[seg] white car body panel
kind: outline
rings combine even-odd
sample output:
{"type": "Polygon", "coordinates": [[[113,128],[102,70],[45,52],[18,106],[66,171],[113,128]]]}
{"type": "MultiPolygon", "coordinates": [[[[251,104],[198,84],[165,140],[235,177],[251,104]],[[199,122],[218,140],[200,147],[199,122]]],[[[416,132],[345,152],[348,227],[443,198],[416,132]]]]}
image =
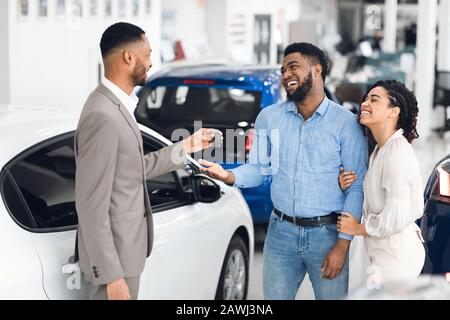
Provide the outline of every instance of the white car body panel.
{"type": "Polygon", "coordinates": [[[4,203],[0,203],[0,296],[0,300],[9,299],[48,299],[42,287],[42,267],[30,233],[18,226],[12,219],[3,204],[4,203]]]}
{"type": "MultiPolygon", "coordinates": [[[[253,259],[253,250],[254,242],[252,221],[249,209],[239,190],[218,182],[223,192],[222,198],[212,204],[196,203],[168,210],[154,214],[155,236],[154,248],[141,277],[139,299],[213,299],[215,294],[226,250],[233,235],[238,228],[244,228],[249,237],[249,274],[253,259]]],[[[7,299],[88,299],[87,283],[73,275],[61,273],[63,266],[70,267],[69,260],[74,254],[75,230],[50,233],[33,233],[22,228],[14,222],[2,201],[0,207],[0,298],[7,299]],[[68,285],[75,286],[74,290],[68,289],[68,285]],[[76,288],[78,282],[81,286],[81,291],[76,288]]],[[[0,106],[0,142],[2,149],[0,156],[0,168],[25,150],[47,139],[75,130],[79,115],[79,110],[50,109],[39,107],[22,107],[0,106]]],[[[167,144],[172,143],[149,128],[140,126],[141,130],[167,144]]],[[[194,160],[190,158],[193,163],[198,165],[194,160]]]]}

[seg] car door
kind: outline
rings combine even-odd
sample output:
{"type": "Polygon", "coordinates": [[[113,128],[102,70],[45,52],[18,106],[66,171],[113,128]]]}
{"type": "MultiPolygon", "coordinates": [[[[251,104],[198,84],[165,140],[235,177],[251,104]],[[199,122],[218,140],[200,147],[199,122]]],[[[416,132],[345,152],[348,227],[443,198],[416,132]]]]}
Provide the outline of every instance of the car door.
{"type": "MultiPolygon", "coordinates": [[[[149,180],[147,182],[153,212],[154,228],[154,246],[151,255],[147,261],[145,272],[148,278],[148,298],[153,299],[197,299],[214,298],[210,293],[215,291],[216,284],[209,281],[217,271],[215,260],[223,258],[217,251],[217,235],[215,231],[216,215],[217,209],[214,203],[203,203],[195,202],[192,197],[191,178],[198,172],[194,166],[187,165],[185,169],[174,171],[149,180]]],[[[154,151],[165,145],[161,142],[144,135],[144,148],[146,152],[154,151]]]]}
{"type": "Polygon", "coordinates": [[[25,208],[13,180],[12,180],[8,169],[4,169],[0,175],[0,186],[3,203],[0,203],[0,280],[0,300],[11,299],[47,299],[42,286],[42,274],[40,261],[31,237],[29,232],[20,226],[28,222],[28,213],[25,208]]]}
{"type": "MultiPolygon", "coordinates": [[[[89,294],[89,285],[84,279],[77,264],[73,264],[77,221],[74,192],[75,170],[73,147],[73,133],[67,133],[36,145],[12,161],[8,167],[31,220],[22,226],[29,234],[36,249],[42,268],[42,284],[48,299],[87,299],[89,294]]],[[[219,209],[212,204],[198,203],[193,202],[188,178],[195,173],[195,169],[189,166],[184,170],[180,170],[147,180],[150,197],[154,211],[155,239],[153,251],[147,262],[145,270],[141,277],[141,284],[139,298],[178,299],[187,298],[204,298],[216,284],[204,280],[211,278],[217,271],[217,264],[214,260],[223,258],[221,254],[217,254],[216,229],[211,227],[215,222],[215,213],[219,209]]],[[[161,142],[145,134],[144,138],[146,152],[155,151],[165,145],[161,142]]]]}
{"type": "Polygon", "coordinates": [[[75,166],[73,148],[73,133],[69,133],[41,143],[32,148],[12,161],[9,169],[14,180],[17,185],[30,216],[30,222],[24,226],[31,236],[41,262],[43,278],[42,282],[46,295],[51,299],[74,299],[87,298],[88,286],[81,275],[78,265],[68,263],[73,262],[77,221],[74,194],[75,166]]]}

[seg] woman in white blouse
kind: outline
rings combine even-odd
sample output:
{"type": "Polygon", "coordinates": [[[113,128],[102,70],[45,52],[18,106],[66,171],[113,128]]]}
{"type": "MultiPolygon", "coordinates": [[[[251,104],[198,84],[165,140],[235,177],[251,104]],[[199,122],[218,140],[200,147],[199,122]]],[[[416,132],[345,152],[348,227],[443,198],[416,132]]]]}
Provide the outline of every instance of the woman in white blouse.
{"type": "MultiPolygon", "coordinates": [[[[423,190],[418,162],[413,149],[410,143],[417,137],[416,124],[418,110],[416,97],[402,83],[394,80],[378,81],[369,89],[361,106],[360,117],[360,123],[368,128],[376,143],[375,148],[370,157],[368,170],[364,180],[364,192],[363,217],[360,225],[350,213],[343,212],[337,224],[339,232],[364,236],[365,244],[371,263],[372,270],[378,271],[379,281],[383,281],[417,278],[422,270],[425,258],[425,252],[419,226],[414,222],[423,215],[423,190]]],[[[354,173],[343,171],[338,178],[344,192],[356,178],[354,173]]]]}

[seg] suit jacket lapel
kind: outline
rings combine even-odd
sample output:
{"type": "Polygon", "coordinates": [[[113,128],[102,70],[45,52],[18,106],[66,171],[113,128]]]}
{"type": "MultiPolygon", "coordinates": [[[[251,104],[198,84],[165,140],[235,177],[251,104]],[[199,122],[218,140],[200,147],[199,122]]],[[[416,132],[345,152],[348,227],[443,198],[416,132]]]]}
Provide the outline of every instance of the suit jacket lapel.
{"type": "Polygon", "coordinates": [[[126,108],[122,103],[107,87],[100,83],[97,88],[96,90],[108,97],[110,100],[118,106],[121,113],[125,118],[132,129],[139,143],[141,153],[142,153],[143,156],[143,151],[141,147],[142,143],[142,138],[138,127],[136,123],[132,118],[132,117],[126,109],[126,108]]]}

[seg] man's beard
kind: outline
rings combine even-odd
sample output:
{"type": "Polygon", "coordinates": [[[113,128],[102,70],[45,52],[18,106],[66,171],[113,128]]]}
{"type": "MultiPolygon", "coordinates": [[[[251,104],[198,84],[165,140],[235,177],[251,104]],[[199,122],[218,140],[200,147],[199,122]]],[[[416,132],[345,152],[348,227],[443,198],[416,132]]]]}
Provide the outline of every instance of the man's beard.
{"type": "Polygon", "coordinates": [[[295,91],[291,94],[290,95],[288,91],[287,93],[287,97],[289,101],[296,102],[303,102],[306,97],[308,96],[312,89],[313,80],[312,77],[312,72],[310,71],[308,75],[295,91]]]}
{"type": "Polygon", "coordinates": [[[144,86],[146,82],[147,78],[147,70],[145,66],[139,61],[136,65],[133,71],[133,81],[135,86],[144,86]]]}

